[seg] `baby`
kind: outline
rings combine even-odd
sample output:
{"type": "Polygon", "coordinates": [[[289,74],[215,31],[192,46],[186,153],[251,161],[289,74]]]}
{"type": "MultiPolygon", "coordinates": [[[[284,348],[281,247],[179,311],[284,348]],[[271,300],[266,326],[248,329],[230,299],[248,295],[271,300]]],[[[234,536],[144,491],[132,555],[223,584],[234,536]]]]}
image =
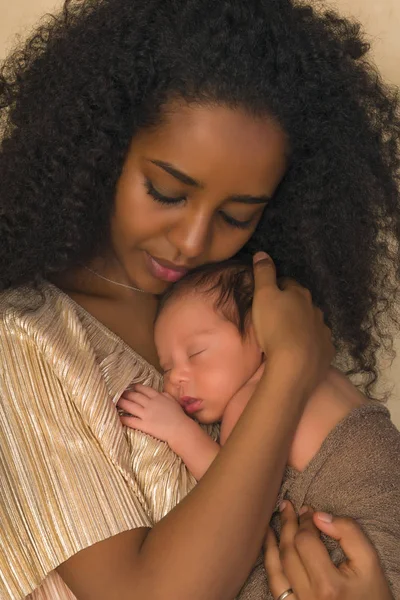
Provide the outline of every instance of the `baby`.
{"type": "MultiPolygon", "coordinates": [[[[254,284],[252,268],[244,262],[214,263],[194,270],[173,286],[161,299],[155,326],[155,342],[161,366],[164,372],[164,391],[160,393],[144,386],[136,386],[135,391],[124,395],[117,405],[126,413],[121,418],[123,424],[151,435],[168,443],[172,450],[179,455],[197,480],[202,477],[229,436],[251,397],[263,371],[265,358],[257,340],[251,319],[251,312],[254,284]],[[209,424],[221,422],[219,445],[198,424],[209,424]]],[[[354,408],[366,402],[366,398],[338,371],[332,368],[309,400],[293,441],[288,465],[302,472],[316,453],[330,431],[354,408]]]]}
{"type": "MultiPolygon", "coordinates": [[[[197,481],[203,476],[230,435],[251,397],[268,359],[260,349],[252,323],[251,312],[254,285],[252,268],[241,261],[206,266],[191,272],[175,285],[162,297],[155,325],[155,341],[164,375],[164,391],[160,393],[148,387],[137,386],[120,399],[119,406],[124,412],[122,423],[165,441],[182,459],[197,481]],[[210,437],[200,424],[221,423],[219,445],[210,437]]],[[[276,506],[284,499],[291,500],[297,513],[304,504],[320,511],[355,518],[376,548],[396,599],[400,599],[400,434],[391,422],[389,412],[381,404],[367,400],[342,373],[332,367],[309,399],[292,441],[286,469],[276,506]]],[[[323,538],[334,565],[338,565],[346,559],[338,541],[323,538]]],[[[270,523],[279,535],[280,520],[276,510],[270,523]]]]}

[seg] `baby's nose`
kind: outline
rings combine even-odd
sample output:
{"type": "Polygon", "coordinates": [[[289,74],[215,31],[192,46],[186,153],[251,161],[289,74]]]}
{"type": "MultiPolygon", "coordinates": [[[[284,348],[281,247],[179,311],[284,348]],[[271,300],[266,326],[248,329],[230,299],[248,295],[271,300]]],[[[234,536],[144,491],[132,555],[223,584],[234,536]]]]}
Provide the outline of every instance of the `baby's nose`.
{"type": "Polygon", "coordinates": [[[168,378],[172,385],[176,386],[180,386],[185,382],[189,381],[189,376],[186,368],[179,367],[176,367],[172,368],[168,375],[168,378]]]}
{"type": "Polygon", "coordinates": [[[188,379],[187,375],[180,369],[173,368],[165,375],[164,380],[164,391],[168,393],[176,399],[178,400],[184,393],[184,389],[187,385],[188,379]]]}

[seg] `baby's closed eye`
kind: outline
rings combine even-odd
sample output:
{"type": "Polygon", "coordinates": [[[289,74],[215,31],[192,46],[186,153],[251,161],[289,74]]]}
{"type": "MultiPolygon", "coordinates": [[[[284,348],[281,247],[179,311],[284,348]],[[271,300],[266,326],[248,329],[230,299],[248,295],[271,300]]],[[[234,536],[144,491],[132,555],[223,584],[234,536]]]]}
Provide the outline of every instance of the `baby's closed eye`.
{"type": "Polygon", "coordinates": [[[189,355],[189,359],[195,358],[196,357],[202,354],[207,350],[205,349],[201,349],[203,350],[194,351],[196,352],[191,352],[189,355]]]}

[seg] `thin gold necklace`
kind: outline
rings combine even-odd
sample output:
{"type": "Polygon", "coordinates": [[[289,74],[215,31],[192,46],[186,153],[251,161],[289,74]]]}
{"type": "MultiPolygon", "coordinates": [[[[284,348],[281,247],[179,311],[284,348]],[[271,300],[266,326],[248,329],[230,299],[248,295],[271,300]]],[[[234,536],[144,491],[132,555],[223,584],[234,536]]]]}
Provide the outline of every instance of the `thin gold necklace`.
{"type": "Polygon", "coordinates": [[[94,270],[90,268],[85,265],[82,265],[85,269],[93,274],[98,277],[106,281],[118,286],[142,293],[147,293],[146,291],[139,288],[115,281],[108,278],[100,274],[94,270]]]}

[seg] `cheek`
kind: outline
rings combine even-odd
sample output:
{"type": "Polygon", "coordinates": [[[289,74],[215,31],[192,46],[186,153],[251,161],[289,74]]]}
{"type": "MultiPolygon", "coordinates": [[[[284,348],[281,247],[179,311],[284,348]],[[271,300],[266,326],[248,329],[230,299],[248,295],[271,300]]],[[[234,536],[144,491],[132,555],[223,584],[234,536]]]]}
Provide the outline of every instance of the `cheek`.
{"type": "Polygon", "coordinates": [[[175,396],[176,392],[176,388],[173,387],[169,381],[168,377],[167,376],[164,380],[163,390],[167,393],[174,397],[177,397],[175,396]]]}
{"type": "Polygon", "coordinates": [[[241,342],[236,343],[232,342],[230,346],[225,349],[224,354],[224,360],[223,369],[226,374],[226,379],[229,378],[229,387],[235,394],[254,373],[256,361],[252,352],[246,350],[241,344],[241,342]]]}
{"type": "Polygon", "coordinates": [[[199,391],[202,397],[212,399],[215,406],[224,409],[227,403],[236,392],[236,384],[231,366],[228,362],[219,360],[212,366],[197,373],[197,383],[196,387],[199,391]]]}
{"type": "Polygon", "coordinates": [[[112,236],[115,241],[125,246],[135,244],[156,236],[165,228],[168,227],[168,214],[163,207],[159,205],[149,197],[143,184],[142,178],[138,176],[129,178],[127,174],[120,181],[118,185],[115,201],[114,210],[111,221],[112,236]]]}
{"type": "Polygon", "coordinates": [[[228,227],[230,225],[223,225],[218,228],[214,234],[210,254],[208,258],[209,262],[218,262],[228,259],[237,254],[250,239],[254,233],[255,227],[250,230],[242,230],[228,227]]]}
{"type": "Polygon", "coordinates": [[[265,210],[264,208],[250,229],[243,230],[231,227],[227,224],[219,223],[215,230],[213,237],[212,251],[209,260],[215,262],[228,259],[237,254],[247,243],[253,235],[260,221],[265,210]]]}

